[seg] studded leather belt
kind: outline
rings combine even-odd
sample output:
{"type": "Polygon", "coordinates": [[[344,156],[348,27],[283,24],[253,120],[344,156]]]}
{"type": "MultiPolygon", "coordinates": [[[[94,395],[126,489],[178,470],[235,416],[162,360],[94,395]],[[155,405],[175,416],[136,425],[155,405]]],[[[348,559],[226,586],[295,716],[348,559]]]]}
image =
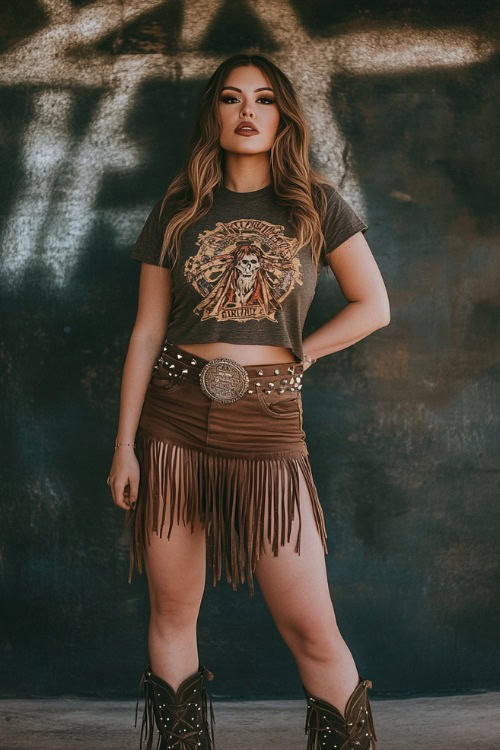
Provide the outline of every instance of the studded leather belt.
{"type": "Polygon", "coordinates": [[[303,362],[294,362],[249,366],[243,366],[231,358],[220,357],[209,360],[196,356],[165,339],[163,351],[153,369],[161,371],[155,374],[156,383],[163,377],[167,390],[170,383],[191,382],[199,385],[207,396],[216,402],[229,403],[239,400],[247,393],[252,394],[261,391],[283,393],[287,391],[302,390],[303,362]]]}

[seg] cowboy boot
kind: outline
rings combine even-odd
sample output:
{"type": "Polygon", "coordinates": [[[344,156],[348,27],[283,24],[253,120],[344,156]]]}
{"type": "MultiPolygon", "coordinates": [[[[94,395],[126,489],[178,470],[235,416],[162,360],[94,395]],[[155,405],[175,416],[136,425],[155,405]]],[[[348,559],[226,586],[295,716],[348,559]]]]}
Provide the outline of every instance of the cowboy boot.
{"type": "MultiPolygon", "coordinates": [[[[139,748],[143,748],[143,738],[146,743],[146,749],[151,750],[153,743],[154,719],[158,734],[156,750],[215,750],[214,731],[215,721],[211,697],[203,683],[204,678],[212,680],[214,675],[199,662],[198,670],[186,678],[175,692],[171,685],[153,672],[149,663],[146,667],[140,681],[139,691],[144,687],[145,701],[139,748]],[[208,702],[210,706],[210,729],[208,723],[208,702]]],[[[135,726],[137,726],[138,697],[136,707],[135,726]]]]}
{"type": "Polygon", "coordinates": [[[344,718],[337,708],[330,703],[313,695],[302,685],[307,701],[307,711],[305,727],[305,733],[308,733],[308,741],[306,750],[376,750],[376,736],[370,704],[367,695],[367,689],[372,687],[372,681],[364,678],[358,673],[359,679],[358,684],[347,701],[344,718]]]}

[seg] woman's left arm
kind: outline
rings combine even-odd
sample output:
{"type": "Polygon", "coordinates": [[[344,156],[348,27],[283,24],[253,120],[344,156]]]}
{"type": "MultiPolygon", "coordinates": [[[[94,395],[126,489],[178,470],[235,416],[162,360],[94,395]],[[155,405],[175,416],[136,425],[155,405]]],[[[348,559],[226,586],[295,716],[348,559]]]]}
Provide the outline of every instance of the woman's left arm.
{"type": "Polygon", "coordinates": [[[350,346],[376,330],[390,323],[390,306],[386,288],[377,263],[361,230],[326,255],[326,259],[339,284],[341,290],[348,304],[324,324],[313,332],[303,340],[303,351],[314,360],[350,346]]]}

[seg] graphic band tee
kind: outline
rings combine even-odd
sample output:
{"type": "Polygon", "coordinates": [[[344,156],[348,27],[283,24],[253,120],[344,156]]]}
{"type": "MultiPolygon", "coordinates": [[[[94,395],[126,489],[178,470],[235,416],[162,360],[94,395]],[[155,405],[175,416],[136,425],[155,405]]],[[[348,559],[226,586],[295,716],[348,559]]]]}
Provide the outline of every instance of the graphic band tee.
{"type": "MultiPolygon", "coordinates": [[[[182,233],[180,261],[173,268],[167,256],[162,264],[172,271],[172,299],[167,336],[172,343],[179,345],[195,343],[223,342],[236,344],[282,346],[290,349],[299,361],[303,360],[302,333],[307,313],[314,297],[320,270],[328,265],[326,255],[359,231],[365,232],[368,228],[336,189],[329,185],[323,185],[328,201],[328,212],[322,228],[326,241],[317,271],[314,266],[309,244],[297,252],[298,243],[288,219],[286,207],[279,204],[275,198],[273,183],[258,190],[249,192],[236,192],[222,186],[215,189],[213,205],[207,213],[182,233]]],[[[159,216],[162,198],[152,208],[129,256],[135,260],[158,265],[168,211],[164,211],[161,222],[159,216]]]]}

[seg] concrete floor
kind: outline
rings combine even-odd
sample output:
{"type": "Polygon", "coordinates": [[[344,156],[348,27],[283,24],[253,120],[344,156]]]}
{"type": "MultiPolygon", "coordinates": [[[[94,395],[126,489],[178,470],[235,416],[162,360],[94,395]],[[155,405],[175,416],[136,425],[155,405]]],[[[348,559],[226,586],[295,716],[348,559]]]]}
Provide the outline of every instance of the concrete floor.
{"type": "MultiPolygon", "coordinates": [[[[134,728],[135,701],[102,701],[74,698],[24,700],[0,699],[0,750],[73,750],[74,746],[82,750],[138,750],[143,703],[139,704],[137,728],[134,728]]],[[[393,700],[370,699],[378,739],[377,750],[500,750],[500,693],[490,692],[474,695],[393,700]]],[[[214,701],[216,750],[270,750],[306,750],[306,737],[304,733],[305,700],[236,702],[214,701]]]]}

